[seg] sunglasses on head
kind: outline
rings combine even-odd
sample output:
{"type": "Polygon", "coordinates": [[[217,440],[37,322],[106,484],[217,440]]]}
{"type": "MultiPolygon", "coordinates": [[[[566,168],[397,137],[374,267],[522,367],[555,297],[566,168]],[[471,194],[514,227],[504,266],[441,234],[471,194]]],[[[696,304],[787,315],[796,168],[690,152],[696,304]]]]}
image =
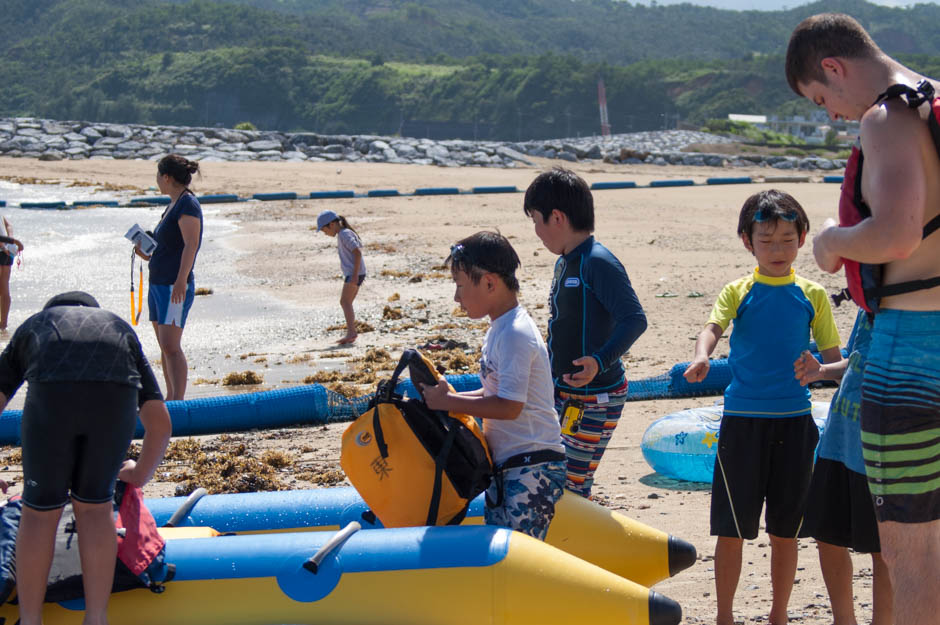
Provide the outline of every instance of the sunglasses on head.
{"type": "Polygon", "coordinates": [[[462,244],[451,245],[449,259],[453,267],[455,265],[459,268],[464,267],[468,271],[474,268],[479,271],[504,275],[510,275],[500,268],[493,258],[487,258],[484,253],[481,258],[469,250],[462,244]]]}
{"type": "Polygon", "coordinates": [[[455,244],[450,247],[450,253],[449,258],[452,262],[460,264],[473,264],[470,253],[463,244],[455,244]]]}
{"type": "Polygon", "coordinates": [[[761,222],[781,220],[788,222],[795,222],[798,218],[798,213],[792,210],[786,211],[779,211],[774,208],[769,208],[763,207],[757,210],[753,218],[755,222],[761,222]]]}

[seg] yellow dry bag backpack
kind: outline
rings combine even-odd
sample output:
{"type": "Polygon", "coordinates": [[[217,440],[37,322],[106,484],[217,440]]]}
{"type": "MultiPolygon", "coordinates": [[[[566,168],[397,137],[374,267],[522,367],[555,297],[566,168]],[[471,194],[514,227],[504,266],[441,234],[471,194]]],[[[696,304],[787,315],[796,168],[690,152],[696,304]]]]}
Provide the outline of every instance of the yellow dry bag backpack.
{"type": "Polygon", "coordinates": [[[390,380],[381,382],[368,409],[349,426],[342,437],[341,466],[352,484],[385,527],[458,524],[462,521],[472,500],[487,488],[492,476],[492,462],[480,427],[471,416],[430,410],[421,398],[407,398],[395,392],[399,376],[407,367],[416,390],[420,383],[437,384],[439,376],[432,363],[417,351],[409,349],[405,351],[390,380]]]}

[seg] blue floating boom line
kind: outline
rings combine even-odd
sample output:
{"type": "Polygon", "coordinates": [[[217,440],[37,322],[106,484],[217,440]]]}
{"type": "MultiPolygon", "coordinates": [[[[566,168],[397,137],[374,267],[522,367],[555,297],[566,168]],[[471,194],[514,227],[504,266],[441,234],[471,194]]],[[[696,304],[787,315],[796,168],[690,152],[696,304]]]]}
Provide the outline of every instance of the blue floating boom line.
{"type": "Polygon", "coordinates": [[[143,197],[133,198],[129,201],[131,205],[138,205],[142,204],[151,205],[167,205],[173,200],[168,196],[154,196],[152,197],[143,197]]]}
{"type": "Polygon", "coordinates": [[[121,204],[116,200],[82,200],[78,201],[73,201],[71,206],[76,207],[92,207],[96,206],[113,207],[117,207],[121,204]]]}
{"type": "Polygon", "coordinates": [[[472,188],[472,193],[477,194],[511,193],[516,193],[520,191],[516,186],[479,186],[472,188]]]}
{"type": "Polygon", "coordinates": [[[753,182],[751,177],[714,177],[706,179],[706,184],[711,185],[738,184],[748,184],[753,182]]]}
{"type": "Polygon", "coordinates": [[[355,192],[351,190],[337,190],[333,191],[316,191],[310,192],[309,197],[312,199],[328,199],[351,198],[355,197],[355,192]]]}
{"type": "Polygon", "coordinates": [[[613,181],[611,182],[598,182],[592,183],[590,188],[594,190],[630,189],[637,188],[637,184],[632,181],[613,181]]]}
{"type": "Polygon", "coordinates": [[[419,188],[415,190],[414,195],[419,196],[446,195],[456,195],[460,194],[460,190],[455,187],[434,187],[430,188],[419,188]]]}
{"type": "Polygon", "coordinates": [[[210,194],[206,195],[197,196],[197,200],[202,204],[219,203],[232,203],[240,201],[239,197],[234,194],[210,194]]]}
{"type": "Polygon", "coordinates": [[[655,181],[651,181],[649,184],[650,187],[668,187],[691,186],[695,184],[693,180],[659,180],[655,181]]]}
{"type": "Polygon", "coordinates": [[[63,201],[38,201],[36,202],[21,202],[20,207],[24,209],[66,209],[68,205],[63,201]]]}
{"type": "Polygon", "coordinates": [[[271,193],[257,193],[252,196],[254,199],[262,201],[291,200],[295,200],[298,197],[296,192],[273,192],[271,193]]]}

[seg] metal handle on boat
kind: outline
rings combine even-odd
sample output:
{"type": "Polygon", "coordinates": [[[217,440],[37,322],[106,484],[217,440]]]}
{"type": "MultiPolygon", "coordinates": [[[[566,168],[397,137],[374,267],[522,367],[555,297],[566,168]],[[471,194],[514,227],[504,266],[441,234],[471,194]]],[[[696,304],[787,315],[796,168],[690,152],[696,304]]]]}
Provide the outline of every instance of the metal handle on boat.
{"type": "Polygon", "coordinates": [[[361,525],[357,521],[352,521],[339,531],[318,550],[316,554],[303,563],[303,568],[314,574],[316,574],[323,559],[330,553],[338,548],[356,532],[361,529],[361,525]]]}
{"type": "Polygon", "coordinates": [[[198,501],[208,493],[205,488],[200,487],[191,493],[180,507],[176,511],[166,523],[164,527],[175,527],[179,523],[187,516],[198,501]]]}

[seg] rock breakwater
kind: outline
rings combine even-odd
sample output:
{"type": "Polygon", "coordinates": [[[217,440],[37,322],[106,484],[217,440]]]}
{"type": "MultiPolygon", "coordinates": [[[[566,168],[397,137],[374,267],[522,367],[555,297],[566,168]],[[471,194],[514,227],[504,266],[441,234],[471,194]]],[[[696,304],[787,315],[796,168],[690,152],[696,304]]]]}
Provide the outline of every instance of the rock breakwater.
{"type": "Polygon", "coordinates": [[[172,151],[201,162],[226,161],[322,161],[406,163],[450,167],[514,167],[519,163],[532,165],[531,156],[571,162],[598,160],[614,163],[724,167],[746,167],[763,166],[784,170],[836,170],[844,167],[845,161],[815,157],[779,156],[748,154],[733,155],[683,151],[692,145],[735,144],[734,139],[697,131],[673,130],[630,133],[610,136],[516,142],[440,140],[364,135],[331,135],[209,128],[66,121],[31,118],[0,118],[0,155],[45,160],[84,159],[136,159],[155,160],[172,151]]]}

